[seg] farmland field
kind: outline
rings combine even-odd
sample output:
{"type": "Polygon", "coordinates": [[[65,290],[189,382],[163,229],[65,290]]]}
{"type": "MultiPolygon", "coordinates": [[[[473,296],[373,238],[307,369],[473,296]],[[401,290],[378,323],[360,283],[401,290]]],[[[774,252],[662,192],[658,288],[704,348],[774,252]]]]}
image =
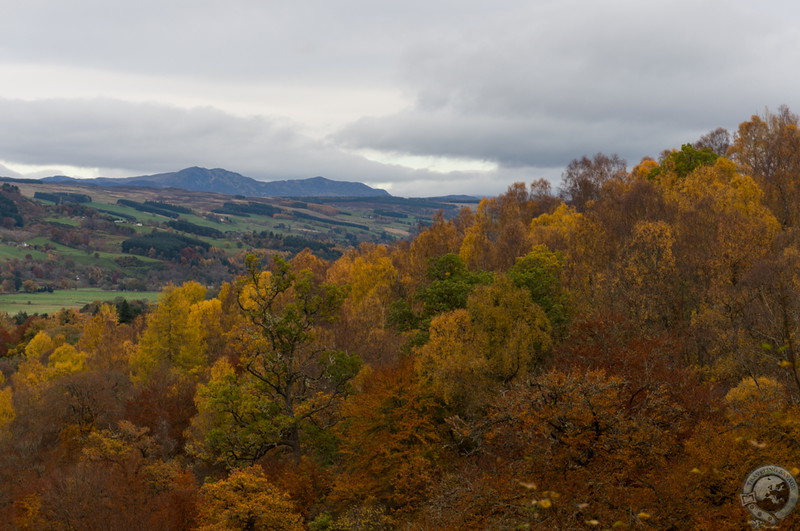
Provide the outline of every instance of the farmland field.
{"type": "Polygon", "coordinates": [[[97,301],[112,301],[118,297],[123,297],[129,300],[139,300],[143,299],[152,302],[157,300],[159,292],[132,292],[106,291],[94,288],[84,288],[75,290],[58,290],[53,292],[0,294],[0,312],[5,312],[10,315],[14,315],[20,312],[46,314],[55,312],[63,308],[80,308],[87,304],[97,301]]]}

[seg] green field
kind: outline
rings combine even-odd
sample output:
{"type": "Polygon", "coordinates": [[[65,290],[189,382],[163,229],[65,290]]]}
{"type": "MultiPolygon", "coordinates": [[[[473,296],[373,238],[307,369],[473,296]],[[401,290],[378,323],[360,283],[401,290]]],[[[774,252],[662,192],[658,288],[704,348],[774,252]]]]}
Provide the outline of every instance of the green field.
{"type": "Polygon", "coordinates": [[[33,249],[29,247],[25,248],[26,247],[15,246],[4,244],[0,244],[0,260],[17,259],[21,260],[30,255],[32,259],[37,259],[42,260],[47,258],[47,254],[33,249]]]}
{"type": "Polygon", "coordinates": [[[92,288],[85,288],[74,290],[60,290],[52,292],[0,294],[0,312],[5,312],[10,315],[14,315],[20,312],[46,314],[53,313],[63,308],[80,308],[87,304],[97,301],[112,301],[118,297],[123,297],[129,300],[147,300],[151,302],[156,302],[160,292],[130,292],[108,291],[92,288]]]}

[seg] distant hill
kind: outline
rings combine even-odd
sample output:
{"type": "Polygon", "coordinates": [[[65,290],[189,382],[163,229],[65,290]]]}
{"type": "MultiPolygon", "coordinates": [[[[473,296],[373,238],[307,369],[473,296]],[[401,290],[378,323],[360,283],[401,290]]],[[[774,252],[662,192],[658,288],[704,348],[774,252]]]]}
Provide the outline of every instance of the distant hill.
{"type": "Polygon", "coordinates": [[[240,195],[252,197],[386,197],[391,195],[384,190],[372,188],[362,183],[329,180],[323,177],[315,177],[306,179],[275,181],[270,182],[260,181],[223,169],[209,169],[197,167],[192,167],[175,172],[124,178],[107,178],[79,179],[63,176],[44,177],[41,182],[60,183],[71,183],[87,185],[114,187],[119,186],[134,186],[154,188],[177,188],[191,191],[221,193],[231,195],[240,195]]]}

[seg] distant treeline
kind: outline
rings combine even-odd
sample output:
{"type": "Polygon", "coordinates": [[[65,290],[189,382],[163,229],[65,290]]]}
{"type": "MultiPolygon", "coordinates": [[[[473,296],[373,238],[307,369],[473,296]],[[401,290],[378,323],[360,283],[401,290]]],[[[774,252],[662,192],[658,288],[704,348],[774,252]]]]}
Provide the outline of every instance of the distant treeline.
{"type": "Polygon", "coordinates": [[[38,191],[33,194],[35,199],[50,201],[57,204],[70,203],[87,203],[92,201],[91,196],[84,194],[65,192],[40,192],[38,191]]]}
{"type": "Polygon", "coordinates": [[[220,214],[234,215],[242,217],[249,217],[250,214],[267,216],[271,217],[275,214],[280,213],[282,209],[267,204],[255,202],[248,202],[247,204],[228,202],[224,202],[222,208],[213,210],[212,212],[220,214]]]}
{"type": "Polygon", "coordinates": [[[306,249],[311,250],[315,255],[328,260],[334,260],[340,257],[342,253],[331,243],[294,235],[284,235],[270,231],[263,231],[257,234],[255,231],[251,234],[243,234],[243,242],[249,246],[259,248],[272,249],[282,251],[286,251],[292,254],[297,254],[306,249]]]}
{"type": "Polygon", "coordinates": [[[183,220],[178,219],[165,223],[170,227],[176,230],[213,238],[223,238],[224,233],[214,228],[199,225],[183,220]]]}
{"type": "Polygon", "coordinates": [[[137,218],[134,215],[126,214],[115,211],[103,209],[94,209],[101,213],[107,214],[116,217],[124,219],[131,222],[136,221],[137,218]]]}
{"type": "Polygon", "coordinates": [[[305,249],[309,249],[318,255],[326,259],[335,259],[342,255],[340,252],[336,251],[335,246],[331,244],[298,236],[283,236],[280,240],[279,248],[292,252],[293,254],[297,254],[305,249]]]}
{"type": "Polygon", "coordinates": [[[169,259],[179,259],[181,256],[181,251],[187,248],[200,248],[206,252],[211,247],[209,243],[183,235],[166,232],[155,232],[143,236],[131,238],[122,242],[122,251],[126,253],[169,259]]]}
{"type": "Polygon", "coordinates": [[[378,209],[374,209],[375,214],[380,216],[387,217],[401,218],[402,219],[408,218],[408,215],[404,213],[387,210],[378,209]]]}
{"type": "Polygon", "coordinates": [[[365,225],[355,223],[336,220],[322,218],[301,212],[293,212],[294,216],[301,219],[306,219],[323,223],[333,225],[344,226],[356,228],[364,230],[369,232],[369,227],[365,225]]]}
{"type": "Polygon", "coordinates": [[[130,207],[140,211],[160,215],[171,218],[177,218],[180,216],[177,212],[148,204],[153,202],[142,203],[131,200],[123,199],[118,199],[117,204],[130,207]]]}
{"type": "Polygon", "coordinates": [[[186,207],[181,206],[158,201],[154,201],[146,200],[143,204],[150,207],[174,212],[181,214],[193,214],[192,210],[186,207]]]}
{"type": "Polygon", "coordinates": [[[10,199],[4,195],[0,195],[0,218],[5,219],[13,219],[15,226],[23,227],[24,222],[16,204],[10,199]]]}

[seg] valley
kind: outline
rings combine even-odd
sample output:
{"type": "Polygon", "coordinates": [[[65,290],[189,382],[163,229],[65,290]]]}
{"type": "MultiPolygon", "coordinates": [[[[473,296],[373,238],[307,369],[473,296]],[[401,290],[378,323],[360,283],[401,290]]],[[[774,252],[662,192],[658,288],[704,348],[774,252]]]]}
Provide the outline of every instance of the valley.
{"type": "MultiPolygon", "coordinates": [[[[22,310],[31,313],[53,311],[53,302],[36,302],[54,292],[75,293],[88,289],[140,299],[168,284],[194,280],[213,288],[243,270],[243,257],[252,252],[264,258],[279,254],[290,258],[305,248],[327,260],[338,258],[349,247],[365,242],[386,243],[409,238],[431,223],[438,211],[447,216],[455,215],[464,203],[425,199],[406,199],[383,195],[368,197],[254,197],[170,188],[151,188],[139,186],[104,186],[68,181],[6,180],[0,192],[15,212],[5,213],[0,233],[0,309],[13,314],[20,304],[10,300],[16,294],[25,295],[22,310]]],[[[65,297],[54,303],[72,307],[83,305],[85,297],[65,297]]]]}

